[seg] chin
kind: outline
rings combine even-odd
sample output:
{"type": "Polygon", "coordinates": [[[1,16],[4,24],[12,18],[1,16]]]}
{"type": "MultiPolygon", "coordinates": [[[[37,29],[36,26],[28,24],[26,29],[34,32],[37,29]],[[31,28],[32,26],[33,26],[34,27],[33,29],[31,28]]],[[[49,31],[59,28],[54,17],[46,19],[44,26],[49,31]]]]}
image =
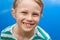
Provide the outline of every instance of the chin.
{"type": "Polygon", "coordinates": [[[22,28],[22,30],[26,32],[30,32],[33,31],[33,28],[22,28]]]}

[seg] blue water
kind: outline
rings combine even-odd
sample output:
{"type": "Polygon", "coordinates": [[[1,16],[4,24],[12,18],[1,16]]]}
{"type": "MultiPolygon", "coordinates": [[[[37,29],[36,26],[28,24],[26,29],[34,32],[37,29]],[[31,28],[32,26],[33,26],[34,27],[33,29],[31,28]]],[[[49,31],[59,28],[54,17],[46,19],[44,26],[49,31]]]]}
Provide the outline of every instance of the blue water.
{"type": "MultiPolygon", "coordinates": [[[[45,30],[47,31],[45,32],[48,32],[52,39],[53,40],[60,40],[60,0],[43,0],[44,4],[44,8],[42,16],[38,24],[40,26],[45,30]]],[[[11,11],[13,0],[0,0],[0,33],[1,31],[2,30],[6,27],[15,23],[15,19],[12,17],[11,12],[11,11]]]]}

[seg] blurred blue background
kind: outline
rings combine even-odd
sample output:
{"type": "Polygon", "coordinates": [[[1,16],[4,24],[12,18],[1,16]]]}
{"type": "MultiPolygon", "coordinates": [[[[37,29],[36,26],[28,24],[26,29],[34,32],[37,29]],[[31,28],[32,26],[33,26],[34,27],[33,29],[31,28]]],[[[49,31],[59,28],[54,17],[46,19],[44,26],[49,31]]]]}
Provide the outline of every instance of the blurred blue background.
{"type": "MultiPolygon", "coordinates": [[[[41,19],[38,24],[40,26],[45,30],[46,30],[46,33],[47,31],[50,36],[51,36],[52,40],[60,40],[60,0],[43,0],[44,6],[43,14],[42,15],[41,19]]],[[[12,5],[14,0],[0,0],[0,32],[5,28],[10,25],[14,24],[15,22],[15,20],[12,16],[11,11],[12,5]]]]}

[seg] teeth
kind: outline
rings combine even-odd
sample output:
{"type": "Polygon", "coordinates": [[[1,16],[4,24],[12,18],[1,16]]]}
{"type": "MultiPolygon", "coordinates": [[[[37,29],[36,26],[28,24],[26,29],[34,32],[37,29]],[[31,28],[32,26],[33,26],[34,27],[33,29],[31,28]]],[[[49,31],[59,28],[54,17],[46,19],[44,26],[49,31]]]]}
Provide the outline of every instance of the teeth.
{"type": "Polygon", "coordinates": [[[23,22],[23,23],[26,27],[30,27],[35,24],[31,24],[23,22]]]}
{"type": "Polygon", "coordinates": [[[35,25],[33,23],[29,24],[30,23],[24,23],[23,21],[23,24],[31,25],[35,25]]]}
{"type": "Polygon", "coordinates": [[[30,26],[30,24],[26,24],[26,26],[30,26]]]}

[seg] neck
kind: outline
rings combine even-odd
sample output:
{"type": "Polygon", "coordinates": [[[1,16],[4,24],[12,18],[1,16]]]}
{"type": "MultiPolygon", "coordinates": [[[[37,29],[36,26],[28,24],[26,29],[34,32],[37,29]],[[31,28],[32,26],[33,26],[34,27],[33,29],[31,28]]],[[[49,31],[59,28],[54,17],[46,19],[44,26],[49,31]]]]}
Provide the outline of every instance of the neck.
{"type": "Polygon", "coordinates": [[[15,34],[19,36],[20,37],[25,37],[23,38],[27,37],[25,38],[31,38],[34,34],[34,30],[27,32],[21,30],[16,26],[18,25],[16,25],[13,30],[15,34]]]}

